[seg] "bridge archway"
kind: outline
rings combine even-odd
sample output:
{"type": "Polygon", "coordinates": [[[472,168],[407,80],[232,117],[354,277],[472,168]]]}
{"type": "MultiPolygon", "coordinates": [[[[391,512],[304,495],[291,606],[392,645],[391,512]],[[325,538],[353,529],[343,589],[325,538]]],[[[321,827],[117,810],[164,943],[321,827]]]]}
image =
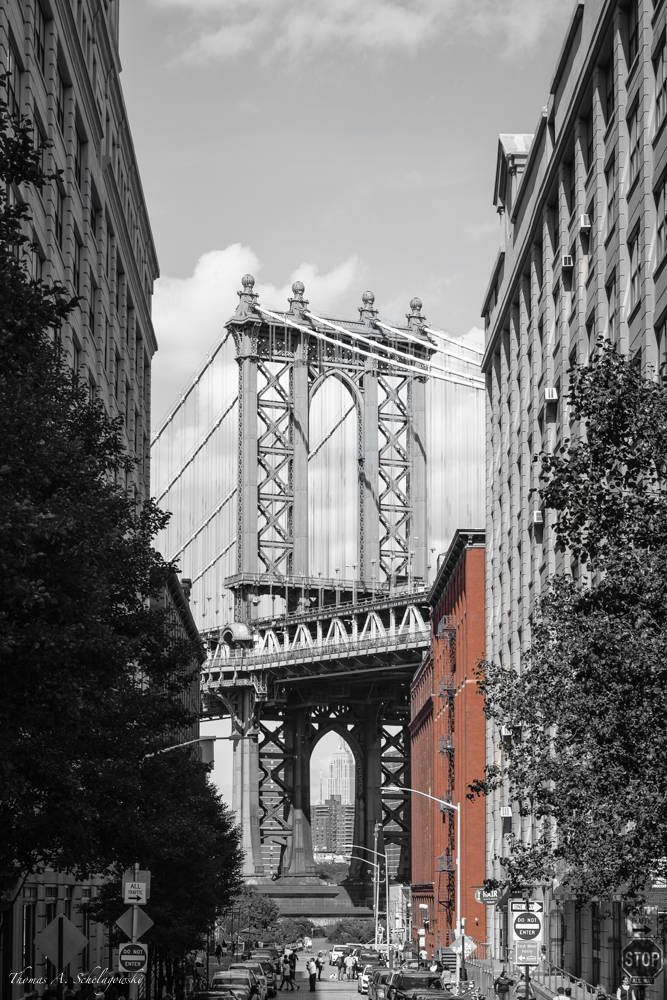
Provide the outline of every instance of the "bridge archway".
{"type": "Polygon", "coordinates": [[[310,446],[308,460],[308,561],[310,576],[331,580],[355,579],[360,569],[359,543],[359,522],[360,500],[359,468],[361,413],[357,387],[342,371],[319,377],[313,385],[309,400],[309,428],[310,446]]]}

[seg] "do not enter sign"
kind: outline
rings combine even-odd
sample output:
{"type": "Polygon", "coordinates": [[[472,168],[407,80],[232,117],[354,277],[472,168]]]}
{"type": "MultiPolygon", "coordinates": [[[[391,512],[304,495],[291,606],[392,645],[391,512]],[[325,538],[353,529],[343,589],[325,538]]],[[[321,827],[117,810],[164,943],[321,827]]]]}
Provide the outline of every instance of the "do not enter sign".
{"type": "Polygon", "coordinates": [[[119,971],[127,973],[137,973],[145,971],[147,963],[147,949],[145,945],[141,943],[127,943],[120,946],[118,959],[119,967],[119,971]]]}
{"type": "Polygon", "coordinates": [[[542,919],[541,914],[525,911],[519,913],[514,916],[513,925],[515,940],[536,942],[540,940],[542,935],[542,919]]]}

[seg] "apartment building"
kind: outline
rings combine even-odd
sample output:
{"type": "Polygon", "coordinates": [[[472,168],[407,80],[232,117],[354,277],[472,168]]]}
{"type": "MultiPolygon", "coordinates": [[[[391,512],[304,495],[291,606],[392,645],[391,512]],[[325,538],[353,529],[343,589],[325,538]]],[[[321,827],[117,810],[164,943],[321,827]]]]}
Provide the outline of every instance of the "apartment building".
{"type": "MultiPolygon", "coordinates": [[[[483,364],[487,388],[487,561],[486,590],[488,659],[516,669],[530,642],[529,614],[548,577],[557,572],[579,571],[554,545],[553,512],[539,510],[534,495],[540,471],[532,458],[543,450],[553,451],[569,434],[567,402],[568,371],[575,362],[586,362],[599,336],[608,337],[650,377],[666,361],[667,291],[667,5],[664,0],[588,0],[576,3],[533,135],[500,135],[493,202],[501,218],[502,242],[483,303],[486,343],[483,364]]],[[[621,948],[627,932],[619,900],[579,906],[552,886],[534,889],[544,895],[547,960],[608,991],[619,986],[621,948]]],[[[505,853],[508,833],[530,838],[532,824],[498,791],[487,802],[487,877],[500,876],[497,858],[505,853]]],[[[489,939],[497,958],[506,957],[507,912],[490,908],[489,939]]],[[[487,761],[498,761],[503,753],[503,736],[491,727],[487,735],[487,761]]]]}
{"type": "Polygon", "coordinates": [[[38,248],[33,257],[34,277],[63,282],[81,301],[59,334],[66,358],[113,417],[122,416],[127,448],[138,460],[136,472],[130,476],[130,485],[140,496],[149,490],[150,384],[151,360],[157,346],[150,313],[153,283],[158,275],[158,265],[120,82],[120,60],[118,48],[119,0],[6,0],[0,7],[0,72],[7,73],[9,106],[33,121],[36,137],[52,144],[43,157],[45,171],[62,170],[62,178],[29,195],[34,240],[38,248]]]}
{"type": "Polygon", "coordinates": [[[412,871],[411,900],[413,944],[430,957],[453,943],[458,908],[464,922],[465,935],[476,941],[480,957],[486,957],[486,908],[474,895],[485,879],[485,841],[484,802],[466,798],[472,781],[483,778],[485,759],[485,723],[483,699],[477,687],[476,666],[485,656],[485,555],[484,532],[479,530],[457,530],[446,554],[440,560],[430,595],[432,634],[430,652],[412,680],[410,724],[412,801],[412,871]],[[457,839],[458,814],[439,805],[434,799],[444,799],[460,810],[460,843],[457,839]],[[460,867],[460,900],[457,900],[457,863],[460,867]]]}
{"type": "MultiPolygon", "coordinates": [[[[46,172],[62,171],[60,179],[47,184],[41,192],[23,192],[30,203],[33,239],[38,248],[32,262],[34,277],[63,283],[81,301],[59,333],[65,362],[77,371],[92,395],[100,397],[110,417],[122,417],[126,448],[138,461],[125,486],[139,498],[149,494],[150,377],[152,357],[157,347],[151,319],[151,297],[158,266],[119,77],[121,67],[118,48],[119,0],[4,0],[0,5],[0,72],[9,79],[6,93],[11,109],[33,121],[36,138],[50,142],[43,161],[46,172]]],[[[66,915],[89,943],[67,963],[69,973],[115,967],[107,929],[90,921],[84,907],[98,889],[95,878],[82,885],[63,873],[47,871],[1,888],[1,997],[17,998],[33,990],[30,985],[9,975],[29,968],[27,976],[51,980],[57,971],[39,947],[39,935],[58,913],[66,915]]],[[[174,573],[165,588],[164,603],[178,619],[178,627],[196,637],[196,630],[180,583],[174,573]]],[[[192,705],[198,704],[199,691],[193,688],[187,695],[192,705]]]]}

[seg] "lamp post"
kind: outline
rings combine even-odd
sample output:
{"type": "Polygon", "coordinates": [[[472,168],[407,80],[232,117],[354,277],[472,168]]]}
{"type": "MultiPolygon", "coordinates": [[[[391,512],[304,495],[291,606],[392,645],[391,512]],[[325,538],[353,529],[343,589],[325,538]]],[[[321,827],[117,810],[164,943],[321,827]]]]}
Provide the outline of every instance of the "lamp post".
{"type": "MultiPolygon", "coordinates": [[[[411,787],[386,786],[387,791],[400,792],[404,791],[420,795],[436,802],[441,806],[456,814],[457,818],[456,841],[456,929],[457,939],[461,938],[461,860],[460,856],[461,842],[461,803],[453,803],[411,787]]],[[[464,942],[461,940],[461,952],[457,951],[456,974],[456,987],[460,982],[462,954],[464,942]]]]}
{"type": "Polygon", "coordinates": [[[210,758],[206,763],[213,763],[213,743],[219,740],[224,740],[237,741],[241,739],[257,739],[259,734],[255,727],[251,726],[248,730],[245,736],[232,735],[228,736],[210,736],[200,737],[177,744],[166,747],[144,754],[142,761],[161,754],[192,745],[201,743],[210,745],[205,748],[205,756],[210,758]]]}
{"type": "Polygon", "coordinates": [[[356,850],[362,850],[384,859],[385,871],[385,888],[386,910],[386,942],[389,953],[390,935],[389,912],[389,881],[388,860],[386,852],[379,852],[357,844],[344,845],[356,850]]]}

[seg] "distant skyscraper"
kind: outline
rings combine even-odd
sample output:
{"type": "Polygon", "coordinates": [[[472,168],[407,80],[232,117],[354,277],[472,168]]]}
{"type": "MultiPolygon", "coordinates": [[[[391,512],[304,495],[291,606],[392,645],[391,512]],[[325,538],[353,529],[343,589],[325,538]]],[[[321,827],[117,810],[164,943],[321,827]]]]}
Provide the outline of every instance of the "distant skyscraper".
{"type": "Polygon", "coordinates": [[[343,805],[352,805],[354,801],[355,775],[355,763],[353,754],[341,738],[337,750],[329,759],[328,797],[339,796],[343,805]]]}

